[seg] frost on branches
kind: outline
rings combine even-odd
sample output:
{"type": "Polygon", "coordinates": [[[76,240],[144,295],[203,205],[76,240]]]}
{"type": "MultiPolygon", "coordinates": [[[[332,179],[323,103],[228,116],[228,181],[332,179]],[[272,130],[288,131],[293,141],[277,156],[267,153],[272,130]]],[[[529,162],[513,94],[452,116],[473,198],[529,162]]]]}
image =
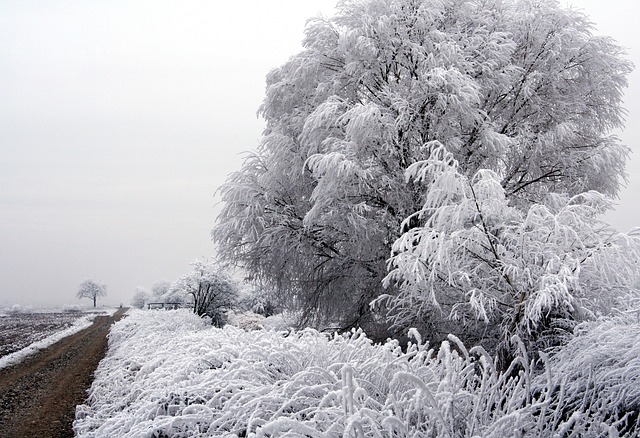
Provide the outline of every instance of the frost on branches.
{"type": "Polygon", "coordinates": [[[191,272],[178,278],[170,287],[174,295],[190,296],[193,303],[193,312],[198,315],[210,317],[213,325],[220,327],[224,326],[227,318],[227,312],[234,308],[237,303],[239,292],[238,284],[232,277],[223,271],[215,260],[209,259],[197,259],[190,264],[194,267],[191,272]]]}
{"type": "Polygon", "coordinates": [[[87,279],[81,283],[77,292],[75,296],[79,299],[84,298],[89,298],[93,300],[93,307],[96,308],[96,302],[98,297],[102,297],[106,296],[107,290],[106,285],[89,279],[87,279]]]}
{"type": "Polygon", "coordinates": [[[400,283],[400,292],[393,296],[382,296],[377,302],[387,304],[389,318],[399,327],[430,324],[434,332],[445,330],[486,344],[498,338],[506,348],[513,335],[518,335],[534,351],[561,344],[577,320],[609,313],[626,305],[638,279],[637,261],[640,254],[640,236],[617,233],[598,218],[610,205],[610,200],[598,192],[592,191],[572,196],[548,193],[542,203],[533,204],[526,210],[511,205],[497,173],[482,169],[470,178],[461,173],[457,161],[440,143],[433,145],[430,159],[410,165],[406,177],[428,187],[423,208],[405,220],[403,227],[412,222],[421,224],[405,232],[394,244],[387,283],[400,283]],[[443,316],[463,324],[443,324],[443,316]]]}
{"type": "Polygon", "coordinates": [[[608,132],[622,125],[621,97],[631,66],[612,39],[592,35],[593,27],[582,13],[560,7],[555,0],[346,0],[339,3],[336,17],[311,21],[306,31],[304,50],[267,76],[266,96],[260,111],[268,126],[258,148],[220,190],[224,206],[212,235],[226,261],[243,266],[254,278],[273,285],[292,307],[304,309],[308,322],[343,327],[371,324],[370,302],[385,293],[399,298],[390,301],[390,320],[398,326],[411,319],[411,300],[422,313],[438,311],[466,321],[478,318],[506,337],[516,332],[526,338],[554,321],[609,307],[624,288],[621,273],[610,269],[630,241],[610,233],[595,217],[618,192],[629,150],[608,132]],[[418,177],[436,149],[456,161],[455,170],[445,173],[452,183],[436,189],[426,177],[418,177]],[[446,214],[461,218],[439,231],[430,232],[425,222],[443,221],[446,214]],[[386,290],[382,287],[393,242],[396,246],[386,290]],[[609,280],[613,294],[599,295],[609,280]],[[541,236],[540,227],[554,231],[547,237],[541,236]],[[446,259],[453,264],[444,270],[439,267],[446,259]],[[461,238],[465,249],[454,251],[461,238]],[[420,266],[423,248],[427,267],[420,266]],[[437,250],[435,240],[445,245],[437,250]]]}

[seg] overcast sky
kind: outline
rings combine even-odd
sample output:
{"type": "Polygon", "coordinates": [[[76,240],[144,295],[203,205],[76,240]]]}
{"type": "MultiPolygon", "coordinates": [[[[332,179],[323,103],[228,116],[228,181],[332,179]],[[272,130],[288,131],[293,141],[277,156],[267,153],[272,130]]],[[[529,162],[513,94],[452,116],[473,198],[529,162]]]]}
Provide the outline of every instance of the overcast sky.
{"type": "MultiPolygon", "coordinates": [[[[214,255],[209,235],[216,218],[214,191],[241,163],[241,152],[255,148],[264,125],[255,115],[264,95],[264,76],[299,51],[306,19],[319,14],[331,15],[336,0],[245,0],[241,2],[205,0],[0,0],[0,307],[16,304],[40,306],[74,303],[78,285],[87,277],[107,284],[106,304],[128,304],[136,286],[150,287],[159,280],[173,280],[190,269],[189,263],[196,258],[214,255]]],[[[629,165],[630,183],[609,220],[623,232],[640,223],[640,162],[640,72],[633,72],[626,95],[627,129],[619,135],[636,151],[629,165]]],[[[637,23],[640,7],[638,0],[573,0],[569,3],[583,9],[598,26],[598,33],[610,35],[628,50],[630,59],[640,68],[640,43],[637,23]]]]}

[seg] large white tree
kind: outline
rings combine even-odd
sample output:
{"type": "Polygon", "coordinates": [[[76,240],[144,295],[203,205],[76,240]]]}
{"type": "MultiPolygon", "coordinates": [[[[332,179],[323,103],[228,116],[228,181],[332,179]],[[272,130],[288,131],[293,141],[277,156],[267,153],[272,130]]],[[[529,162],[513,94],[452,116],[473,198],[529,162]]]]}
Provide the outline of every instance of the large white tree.
{"type": "Polygon", "coordinates": [[[76,295],[78,299],[85,298],[89,298],[93,300],[93,307],[96,308],[96,302],[98,297],[102,297],[106,296],[106,285],[88,279],[88,280],[83,281],[80,285],[76,295]]]}
{"type": "MultiPolygon", "coordinates": [[[[226,261],[242,265],[252,276],[275,286],[291,305],[303,308],[308,321],[327,321],[345,326],[369,322],[369,302],[385,293],[382,285],[392,244],[403,234],[430,221],[424,210],[432,189],[404,176],[410,166],[429,159],[438,147],[449,153],[460,176],[473,180],[476,175],[491,175],[507,206],[525,218],[526,212],[559,198],[570,200],[592,189],[614,198],[623,179],[628,149],[608,132],[622,125],[621,97],[631,65],[623,57],[623,51],[610,38],[594,36],[592,25],[582,13],[561,7],[555,0],[347,0],[339,2],[335,18],[312,20],[307,28],[303,51],[268,75],[266,97],[260,111],[268,126],[258,148],[220,190],[225,205],[212,235],[226,261]]],[[[394,296],[418,281],[406,279],[396,258],[386,294],[394,296]]],[[[395,251],[410,251],[410,244],[396,244],[395,251]]],[[[393,322],[406,320],[391,314],[393,322]]],[[[390,301],[391,308],[405,308],[390,301]]],[[[435,303],[429,295],[422,301],[435,303]]]]}

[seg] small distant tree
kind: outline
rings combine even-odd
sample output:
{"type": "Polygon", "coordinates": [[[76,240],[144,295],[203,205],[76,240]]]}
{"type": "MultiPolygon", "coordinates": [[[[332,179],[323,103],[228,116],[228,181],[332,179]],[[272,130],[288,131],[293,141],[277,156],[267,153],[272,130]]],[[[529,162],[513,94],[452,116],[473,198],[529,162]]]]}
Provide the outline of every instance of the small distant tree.
{"type": "Polygon", "coordinates": [[[166,302],[165,298],[171,287],[171,282],[166,280],[162,280],[155,283],[151,286],[151,293],[154,299],[159,302],[166,302]]]}
{"type": "Polygon", "coordinates": [[[244,311],[248,311],[267,317],[277,314],[282,312],[282,307],[278,299],[276,291],[264,284],[249,284],[242,288],[238,302],[240,309],[244,311]]]}
{"type": "Polygon", "coordinates": [[[135,291],[133,296],[131,300],[131,305],[136,308],[142,309],[149,300],[150,296],[149,291],[142,287],[138,287],[135,291]]]}
{"type": "Polygon", "coordinates": [[[170,286],[164,296],[164,302],[178,304],[186,306],[192,305],[192,301],[188,293],[184,289],[182,282],[178,279],[177,281],[172,282],[170,286]]]}
{"type": "Polygon", "coordinates": [[[106,296],[106,285],[96,282],[92,280],[86,280],[82,282],[77,293],[77,299],[85,298],[89,298],[93,300],[93,307],[96,308],[96,303],[97,297],[102,297],[106,296]]]}
{"type": "Polygon", "coordinates": [[[222,271],[217,263],[212,260],[205,259],[203,260],[197,260],[192,263],[194,269],[188,274],[179,278],[175,285],[175,289],[181,289],[188,295],[192,295],[194,304],[193,311],[200,316],[207,316],[211,317],[213,325],[220,327],[224,325],[226,321],[226,314],[230,310],[237,304],[239,292],[237,282],[227,274],[222,271]]]}

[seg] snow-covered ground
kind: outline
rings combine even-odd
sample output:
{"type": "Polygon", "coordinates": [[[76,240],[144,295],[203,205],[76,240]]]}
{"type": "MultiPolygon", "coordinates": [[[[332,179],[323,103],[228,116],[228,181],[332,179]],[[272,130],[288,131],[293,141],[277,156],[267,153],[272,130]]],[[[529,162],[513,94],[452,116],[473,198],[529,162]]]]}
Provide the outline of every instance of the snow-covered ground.
{"type": "MultiPolygon", "coordinates": [[[[617,418],[631,419],[624,411],[640,404],[639,390],[631,390],[640,378],[640,324],[625,324],[626,336],[608,336],[606,345],[581,336],[578,343],[569,344],[567,360],[535,372],[527,360],[519,356],[505,374],[495,370],[493,359],[479,347],[468,351],[453,337],[434,350],[423,344],[415,330],[411,334],[416,342],[403,351],[395,341],[376,346],[359,331],[345,336],[330,336],[311,330],[288,332],[269,330],[246,331],[232,326],[216,329],[187,310],[169,311],[137,311],[113,326],[107,357],[100,364],[86,404],[77,407],[74,429],[78,437],[179,437],[212,436],[327,437],[349,436],[364,437],[552,436],[555,432],[568,436],[635,436],[617,418]],[[598,400],[602,388],[614,379],[618,382],[617,390],[598,400]],[[605,365],[599,365],[611,348],[621,352],[605,365]],[[571,365],[577,351],[581,351],[579,366],[571,365]],[[563,371],[554,377],[554,369],[563,371]]],[[[599,339],[620,329],[615,321],[592,330],[599,339]]]]}
{"type": "MultiPolygon", "coordinates": [[[[90,326],[97,315],[111,315],[118,309],[114,308],[101,308],[100,310],[78,316],[75,320],[71,319],[73,315],[66,315],[71,321],[65,328],[55,329],[49,334],[38,334],[45,337],[19,350],[1,357],[0,358],[0,369],[20,363],[27,357],[41,350],[49,347],[64,338],[74,334],[90,326]]],[[[35,311],[31,309],[25,309],[23,313],[19,313],[21,317],[29,321],[29,316],[34,312],[40,315],[60,315],[59,310],[53,312],[49,310],[43,310],[35,311]]],[[[18,312],[14,307],[4,312],[2,317],[6,317],[12,312],[18,312]]],[[[8,333],[4,334],[9,338],[12,336],[8,333]]],[[[57,324],[50,324],[52,328],[57,324]]],[[[0,318],[0,325],[2,320],[0,318]]]]}

